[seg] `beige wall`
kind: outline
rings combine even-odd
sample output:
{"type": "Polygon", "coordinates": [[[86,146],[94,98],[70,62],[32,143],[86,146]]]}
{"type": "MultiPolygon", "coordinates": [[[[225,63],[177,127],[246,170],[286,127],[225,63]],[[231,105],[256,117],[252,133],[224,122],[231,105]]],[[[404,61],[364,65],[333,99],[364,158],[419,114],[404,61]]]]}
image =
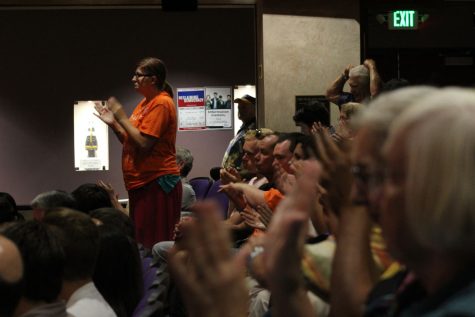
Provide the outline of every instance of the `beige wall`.
{"type": "MultiPolygon", "coordinates": [[[[261,94],[264,98],[259,107],[261,125],[280,131],[296,131],[292,118],[295,108],[295,95],[324,95],[327,87],[341,72],[349,64],[357,65],[360,61],[360,28],[358,22],[353,19],[303,16],[264,14],[262,20],[263,68],[261,94]]],[[[336,106],[333,105],[332,118],[333,123],[338,118],[336,106]]]]}

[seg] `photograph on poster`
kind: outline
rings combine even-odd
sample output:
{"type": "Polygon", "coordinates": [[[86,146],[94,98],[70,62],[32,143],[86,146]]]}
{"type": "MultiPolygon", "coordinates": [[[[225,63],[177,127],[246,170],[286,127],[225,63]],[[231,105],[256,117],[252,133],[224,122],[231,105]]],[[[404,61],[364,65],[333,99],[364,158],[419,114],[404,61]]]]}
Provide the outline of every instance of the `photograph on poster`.
{"type": "Polygon", "coordinates": [[[205,92],[204,88],[177,88],[177,98],[178,120],[178,130],[202,130],[206,128],[205,105],[205,101],[204,96],[205,92]]]}
{"type": "Polygon", "coordinates": [[[230,87],[205,87],[206,101],[206,124],[207,128],[212,129],[232,129],[232,119],[233,115],[232,111],[233,101],[232,95],[230,87]]]}
{"type": "Polygon", "coordinates": [[[74,103],[74,154],[75,160],[74,165],[76,171],[88,171],[109,170],[109,153],[108,126],[94,115],[95,111],[94,106],[95,102],[105,104],[105,101],[78,101],[74,103]]]}

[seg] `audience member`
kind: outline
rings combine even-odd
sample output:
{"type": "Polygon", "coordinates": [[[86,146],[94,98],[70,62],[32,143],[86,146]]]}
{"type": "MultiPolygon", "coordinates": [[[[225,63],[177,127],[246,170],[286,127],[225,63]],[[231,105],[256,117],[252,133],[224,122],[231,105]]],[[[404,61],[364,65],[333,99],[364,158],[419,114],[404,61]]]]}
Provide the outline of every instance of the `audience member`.
{"type": "Polygon", "coordinates": [[[89,215],[93,220],[98,220],[100,224],[111,226],[117,228],[131,239],[135,240],[135,233],[134,229],[133,224],[129,216],[128,216],[120,210],[115,208],[100,208],[90,212],[89,215]]]}
{"type": "Polygon", "coordinates": [[[33,218],[37,220],[42,220],[47,213],[52,210],[56,208],[70,208],[74,209],[77,208],[77,203],[73,196],[65,191],[59,190],[51,190],[53,191],[44,192],[38,195],[34,198],[30,204],[33,211],[33,218]]]}
{"type": "Polygon", "coordinates": [[[143,284],[141,260],[137,246],[135,241],[126,236],[120,229],[111,225],[103,224],[98,227],[99,231],[100,245],[98,258],[96,264],[93,279],[95,285],[104,298],[114,310],[118,317],[124,317],[131,316],[143,295],[143,284]]]}
{"type": "Polygon", "coordinates": [[[66,303],[68,313],[77,317],[86,316],[116,316],[113,310],[95,286],[92,279],[94,273],[100,247],[98,229],[90,217],[83,213],[65,208],[63,208],[47,214],[44,219],[45,223],[49,224],[55,228],[60,238],[60,242],[66,255],[66,261],[63,279],[63,285],[61,293],[61,297],[66,303]]]}
{"type": "Polygon", "coordinates": [[[107,190],[97,184],[90,183],[86,183],[79,186],[71,193],[76,201],[77,210],[83,212],[87,214],[91,211],[96,209],[101,208],[113,207],[107,190]]]}
{"type": "Polygon", "coordinates": [[[23,264],[20,252],[17,246],[10,240],[0,235],[0,313],[0,317],[8,317],[13,316],[23,292],[23,264]]]}
{"type": "Polygon", "coordinates": [[[196,202],[196,195],[192,187],[188,182],[187,177],[193,166],[193,161],[194,159],[191,151],[183,147],[177,146],[176,153],[176,158],[178,166],[180,170],[180,174],[183,188],[181,207],[182,212],[186,211],[190,211],[191,206],[196,202]]]}
{"type": "Polygon", "coordinates": [[[391,127],[389,136],[384,148],[384,154],[387,164],[387,176],[384,189],[380,221],[387,244],[391,254],[406,265],[410,272],[403,281],[393,304],[399,306],[399,316],[474,316],[475,276],[473,272],[475,232],[473,182],[475,175],[475,164],[471,156],[475,151],[475,94],[472,89],[446,88],[429,95],[397,118],[391,127]],[[447,130],[440,127],[452,127],[447,130]]]}
{"type": "Polygon", "coordinates": [[[222,168],[229,168],[231,167],[241,171],[242,167],[242,158],[243,154],[242,149],[244,141],[244,136],[247,131],[251,130],[256,128],[256,99],[249,95],[244,95],[243,97],[235,99],[233,103],[238,103],[238,117],[243,123],[238,131],[236,135],[230,142],[225,152],[222,162],[222,168]]]}
{"type": "Polygon", "coordinates": [[[134,110],[129,118],[120,102],[114,97],[110,97],[105,105],[95,103],[96,116],[112,129],[123,146],[122,157],[122,167],[125,185],[128,192],[130,216],[133,220],[136,233],[136,240],[149,250],[157,242],[171,239],[174,226],[179,221],[182,191],[178,167],[176,163],[175,148],[177,128],[177,111],[173,99],[173,89],[166,81],[167,69],[163,61],[154,57],[147,57],[139,61],[132,78],[135,90],[144,97],[134,110]]]}
{"type": "Polygon", "coordinates": [[[355,102],[362,103],[374,97],[380,93],[382,84],[379,74],[378,74],[375,61],[371,59],[366,59],[363,64],[353,67],[352,65],[348,65],[342,73],[331,85],[327,90],[326,95],[327,99],[340,107],[343,104],[349,102],[355,102]],[[342,92],[346,82],[348,82],[350,89],[350,93],[342,92]]]}
{"type": "Polygon", "coordinates": [[[291,133],[281,133],[276,144],[274,148],[273,154],[274,158],[274,162],[287,173],[291,173],[290,168],[290,161],[293,157],[293,153],[298,142],[303,136],[304,134],[296,132],[291,133]]]}
{"type": "Polygon", "coordinates": [[[400,268],[388,255],[378,224],[384,165],[381,149],[386,138],[391,122],[419,99],[433,90],[427,87],[407,88],[391,94],[384,94],[376,98],[356,119],[356,124],[359,129],[354,140],[352,152],[334,150],[325,161],[325,170],[329,171],[329,180],[326,187],[329,192],[330,204],[336,216],[337,232],[337,247],[334,258],[332,280],[331,310],[333,316],[361,316],[368,293],[378,280],[386,278],[394,274],[400,268]],[[336,304],[343,300],[348,304],[343,306],[336,304]]]}
{"type": "Polygon", "coordinates": [[[5,227],[3,234],[14,242],[17,246],[22,256],[24,272],[23,270],[24,287],[21,298],[13,316],[69,316],[66,311],[66,306],[59,296],[61,291],[63,268],[64,270],[65,256],[61,244],[53,229],[41,222],[33,221],[17,223],[5,227]]]}
{"type": "Polygon", "coordinates": [[[336,141],[340,141],[339,138],[350,140],[354,138],[356,134],[356,130],[352,122],[353,117],[357,115],[364,107],[361,103],[350,102],[342,105],[340,109],[340,114],[338,124],[336,131],[336,134],[333,135],[334,139],[336,137],[336,141]]]}
{"type": "Polygon", "coordinates": [[[17,205],[14,199],[10,194],[2,192],[0,192],[0,224],[6,223],[9,222],[20,221],[24,220],[24,216],[18,211],[17,205]]]}
{"type": "Polygon", "coordinates": [[[293,118],[295,125],[300,127],[302,133],[307,135],[311,135],[311,129],[315,124],[319,124],[323,127],[328,129],[333,130],[330,124],[330,116],[329,109],[321,102],[317,101],[313,104],[305,105],[297,110],[293,118]]]}

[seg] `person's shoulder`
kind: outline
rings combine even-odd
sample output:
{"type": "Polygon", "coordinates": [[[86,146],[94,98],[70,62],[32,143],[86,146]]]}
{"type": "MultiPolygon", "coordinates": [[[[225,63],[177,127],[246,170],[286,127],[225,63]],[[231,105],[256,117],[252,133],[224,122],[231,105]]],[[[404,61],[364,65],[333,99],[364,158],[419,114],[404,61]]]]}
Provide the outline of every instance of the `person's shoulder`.
{"type": "Polygon", "coordinates": [[[117,316],[113,310],[100,293],[92,282],[91,282],[84,285],[75,291],[70,298],[66,304],[67,308],[67,312],[72,315],[77,317],[88,316],[103,316],[108,317],[117,316]]]}
{"type": "Polygon", "coordinates": [[[153,105],[161,105],[170,106],[174,107],[174,103],[173,99],[167,92],[163,91],[156,96],[155,96],[152,102],[153,102],[153,105]]]}

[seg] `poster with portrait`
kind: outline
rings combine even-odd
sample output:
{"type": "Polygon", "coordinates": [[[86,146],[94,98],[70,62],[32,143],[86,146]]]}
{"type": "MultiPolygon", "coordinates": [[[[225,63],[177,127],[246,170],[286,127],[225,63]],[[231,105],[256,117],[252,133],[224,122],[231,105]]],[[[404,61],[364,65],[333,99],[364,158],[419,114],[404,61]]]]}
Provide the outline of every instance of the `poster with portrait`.
{"type": "Polygon", "coordinates": [[[76,171],[92,171],[109,170],[109,151],[108,126],[95,116],[95,103],[100,103],[105,105],[105,101],[76,101],[74,104],[74,165],[76,171]]]}
{"type": "Polygon", "coordinates": [[[177,88],[177,98],[178,120],[178,130],[183,131],[202,130],[206,128],[205,115],[205,101],[204,96],[205,92],[204,88],[177,88]]]}
{"type": "Polygon", "coordinates": [[[233,107],[233,100],[231,91],[231,87],[206,87],[205,90],[206,97],[205,101],[206,109],[206,127],[209,129],[232,129],[233,107]]]}

